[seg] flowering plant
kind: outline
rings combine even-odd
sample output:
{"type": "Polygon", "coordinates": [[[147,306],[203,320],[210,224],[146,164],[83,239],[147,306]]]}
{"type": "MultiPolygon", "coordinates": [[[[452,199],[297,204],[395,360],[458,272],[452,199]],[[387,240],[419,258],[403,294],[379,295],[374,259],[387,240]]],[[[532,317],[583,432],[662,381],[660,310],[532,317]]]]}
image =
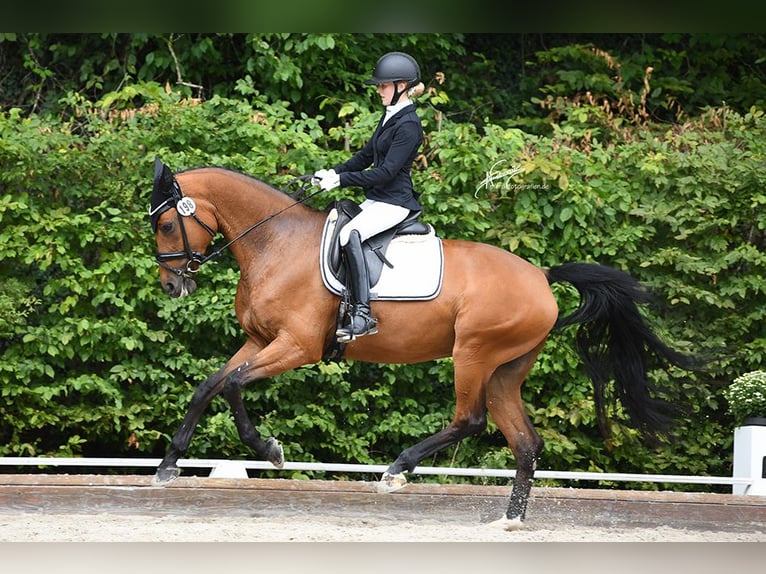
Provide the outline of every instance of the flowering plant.
{"type": "Polygon", "coordinates": [[[734,417],[737,422],[741,422],[748,417],[766,417],[766,371],[756,370],[744,374],[734,379],[732,383],[723,393],[729,404],[729,411],[734,417]]]}

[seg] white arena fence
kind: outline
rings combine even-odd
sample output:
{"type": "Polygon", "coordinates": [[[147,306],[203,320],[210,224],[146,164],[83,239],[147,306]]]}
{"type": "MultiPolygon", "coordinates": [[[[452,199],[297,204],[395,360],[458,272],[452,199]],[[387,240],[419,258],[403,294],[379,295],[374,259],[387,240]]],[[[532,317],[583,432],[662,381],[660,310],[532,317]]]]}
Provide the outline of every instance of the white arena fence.
{"type": "MultiPolygon", "coordinates": [[[[588,481],[609,481],[695,484],[744,486],[744,492],[766,494],[761,488],[766,481],[751,477],[733,477],[616,473],[539,470],[535,471],[535,479],[546,479],[588,481]]],[[[36,467],[125,468],[156,468],[160,462],[160,458],[37,457],[0,457],[0,467],[36,467]]],[[[280,471],[267,461],[208,459],[182,459],[177,463],[180,468],[211,469],[209,477],[224,478],[248,478],[247,469],[280,471]]],[[[285,462],[282,471],[306,471],[352,473],[374,473],[381,474],[387,470],[388,465],[372,465],[337,463],[285,462]]],[[[456,476],[513,478],[517,472],[512,469],[466,468],[417,466],[411,474],[456,476]]]]}

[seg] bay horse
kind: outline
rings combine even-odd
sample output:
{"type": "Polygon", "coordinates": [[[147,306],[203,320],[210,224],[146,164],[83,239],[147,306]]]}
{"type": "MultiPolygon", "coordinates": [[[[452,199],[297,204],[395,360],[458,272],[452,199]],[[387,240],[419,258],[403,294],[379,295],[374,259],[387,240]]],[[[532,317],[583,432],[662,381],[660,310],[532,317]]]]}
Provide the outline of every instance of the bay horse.
{"type": "MultiPolygon", "coordinates": [[[[412,472],[420,461],[468,436],[485,430],[488,413],[504,436],[518,465],[506,513],[494,523],[509,531],[523,526],[536,465],[543,443],[526,414],[521,394],[522,385],[553,328],[578,324],[577,345],[593,383],[597,415],[603,425],[606,419],[607,386],[611,378],[631,425],[647,433],[663,432],[672,420],[647,377],[648,360],[691,369],[689,358],[661,342],[642,318],[638,305],[649,301],[649,293],[627,273],[600,264],[568,263],[543,269],[503,249],[478,242],[443,239],[443,285],[437,297],[427,301],[373,301],[373,310],[379,321],[379,334],[354,340],[345,347],[345,358],[361,361],[409,364],[451,356],[454,364],[455,413],[450,423],[443,429],[400,453],[381,478],[377,490],[388,493],[406,486],[405,472],[412,472]],[[580,293],[580,306],[568,317],[561,317],[550,285],[567,281],[580,293]]],[[[245,410],[241,393],[243,386],[321,360],[334,339],[339,298],[324,287],[318,266],[320,238],[327,215],[258,179],[242,173],[218,167],[202,167],[174,173],[157,158],[150,214],[158,248],[157,258],[162,289],[171,297],[189,296],[196,288],[195,272],[213,256],[204,254],[219,233],[239,264],[240,276],[235,299],[235,313],[248,339],[225,365],[196,388],[183,421],[153,477],[153,485],[165,485],[179,476],[178,459],[187,451],[194,430],[207,405],[219,394],[228,400],[241,441],[279,469],[284,463],[283,449],[275,438],[262,439],[245,410]]]]}

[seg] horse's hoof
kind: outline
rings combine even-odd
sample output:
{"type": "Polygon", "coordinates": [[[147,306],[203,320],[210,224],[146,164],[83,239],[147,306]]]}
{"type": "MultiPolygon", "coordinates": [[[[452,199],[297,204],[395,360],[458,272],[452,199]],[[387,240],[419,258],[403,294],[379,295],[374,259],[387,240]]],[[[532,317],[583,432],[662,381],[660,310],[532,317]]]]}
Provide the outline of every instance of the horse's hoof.
{"type": "Polygon", "coordinates": [[[488,524],[491,528],[496,528],[511,532],[514,531],[520,530],[525,528],[525,524],[523,522],[520,517],[511,519],[504,517],[488,524]]]}
{"type": "Polygon", "coordinates": [[[162,487],[172,482],[180,476],[180,468],[176,466],[165,468],[158,468],[152,479],[151,486],[162,487]]]}
{"type": "Polygon", "coordinates": [[[274,465],[278,470],[284,467],[284,453],[283,448],[277,440],[272,437],[266,440],[267,454],[266,459],[274,465]]]}
{"type": "Polygon", "coordinates": [[[385,472],[381,478],[377,485],[377,492],[383,494],[391,493],[402,489],[407,484],[407,480],[404,474],[400,473],[395,475],[385,472]]]}

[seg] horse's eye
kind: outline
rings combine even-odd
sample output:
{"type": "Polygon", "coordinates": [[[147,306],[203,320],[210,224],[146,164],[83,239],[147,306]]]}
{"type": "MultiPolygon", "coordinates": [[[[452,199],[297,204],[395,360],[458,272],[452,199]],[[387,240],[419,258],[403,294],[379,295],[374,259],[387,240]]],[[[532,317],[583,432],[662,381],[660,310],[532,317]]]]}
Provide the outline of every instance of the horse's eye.
{"type": "Polygon", "coordinates": [[[168,223],[164,223],[159,226],[160,231],[165,234],[168,234],[172,232],[174,228],[174,222],[166,222],[168,223]]]}

